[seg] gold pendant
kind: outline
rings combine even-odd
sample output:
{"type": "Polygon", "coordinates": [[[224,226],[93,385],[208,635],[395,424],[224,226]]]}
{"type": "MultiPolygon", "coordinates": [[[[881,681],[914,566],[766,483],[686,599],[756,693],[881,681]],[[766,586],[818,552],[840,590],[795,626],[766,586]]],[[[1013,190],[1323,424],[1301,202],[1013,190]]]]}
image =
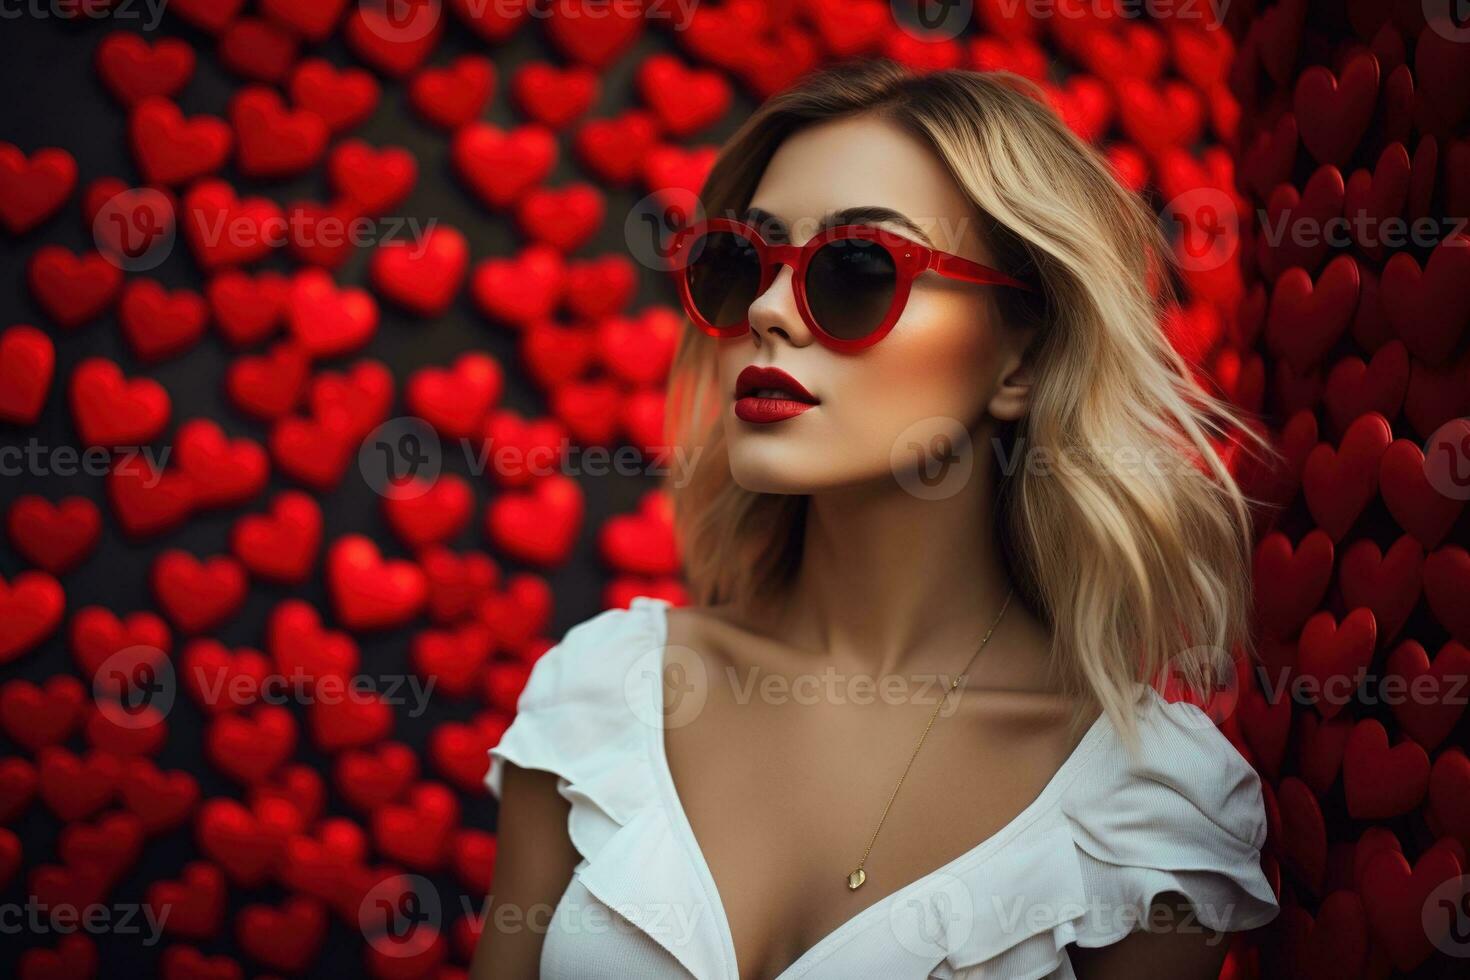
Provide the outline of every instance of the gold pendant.
{"type": "Polygon", "coordinates": [[[847,884],[850,890],[854,891],[864,884],[866,877],[865,871],[860,867],[849,874],[847,878],[847,884]]]}

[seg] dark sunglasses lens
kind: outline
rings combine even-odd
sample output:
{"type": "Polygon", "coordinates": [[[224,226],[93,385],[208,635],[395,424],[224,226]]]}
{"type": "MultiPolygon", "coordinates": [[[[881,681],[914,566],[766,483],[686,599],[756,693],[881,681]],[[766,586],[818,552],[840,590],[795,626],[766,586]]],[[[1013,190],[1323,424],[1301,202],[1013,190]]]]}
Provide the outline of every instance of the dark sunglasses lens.
{"type": "Polygon", "coordinates": [[[716,328],[732,327],[745,321],[749,307],[759,294],[761,271],[758,251],[753,243],[742,235],[728,231],[711,231],[692,243],[692,259],[687,268],[689,290],[695,309],[704,320],[716,328]]]}
{"type": "Polygon", "coordinates": [[[821,247],[812,257],[807,269],[805,285],[808,303],[814,318],[824,331],[840,340],[860,340],[876,331],[888,314],[894,298],[897,280],[897,270],[890,252],[877,242],[855,238],[835,240],[821,247]]]}

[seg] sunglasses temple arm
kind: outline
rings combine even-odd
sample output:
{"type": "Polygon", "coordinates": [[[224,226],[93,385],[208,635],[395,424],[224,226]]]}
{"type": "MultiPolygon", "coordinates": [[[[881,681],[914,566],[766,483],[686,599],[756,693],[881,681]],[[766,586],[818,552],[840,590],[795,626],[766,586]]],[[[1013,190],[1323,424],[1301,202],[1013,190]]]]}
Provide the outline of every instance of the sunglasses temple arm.
{"type": "Polygon", "coordinates": [[[961,257],[934,252],[929,267],[945,277],[972,283],[1005,286],[1016,288],[1029,292],[1033,291],[1032,287],[998,271],[961,257]]]}

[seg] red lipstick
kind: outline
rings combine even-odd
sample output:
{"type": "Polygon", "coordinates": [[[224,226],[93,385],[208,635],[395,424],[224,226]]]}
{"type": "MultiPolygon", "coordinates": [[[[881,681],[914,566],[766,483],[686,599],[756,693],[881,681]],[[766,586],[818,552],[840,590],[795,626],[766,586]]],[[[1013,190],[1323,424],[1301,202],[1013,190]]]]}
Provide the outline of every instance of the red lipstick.
{"type": "Polygon", "coordinates": [[[736,380],[734,410],[737,417],[743,421],[761,424],[773,423],[794,417],[819,404],[819,400],[812,395],[792,376],[777,368],[752,365],[742,370],[736,380]]]}

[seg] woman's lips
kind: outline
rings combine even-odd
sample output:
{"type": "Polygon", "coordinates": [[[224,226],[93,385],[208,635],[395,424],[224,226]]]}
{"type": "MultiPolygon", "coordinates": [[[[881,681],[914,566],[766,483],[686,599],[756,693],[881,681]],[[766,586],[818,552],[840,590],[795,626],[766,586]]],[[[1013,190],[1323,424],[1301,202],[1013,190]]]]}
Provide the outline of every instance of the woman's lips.
{"type": "Polygon", "coordinates": [[[819,404],[819,400],[814,397],[792,376],[777,368],[751,365],[742,370],[736,381],[734,410],[736,417],[743,421],[761,424],[777,422],[797,416],[819,404]]]}

